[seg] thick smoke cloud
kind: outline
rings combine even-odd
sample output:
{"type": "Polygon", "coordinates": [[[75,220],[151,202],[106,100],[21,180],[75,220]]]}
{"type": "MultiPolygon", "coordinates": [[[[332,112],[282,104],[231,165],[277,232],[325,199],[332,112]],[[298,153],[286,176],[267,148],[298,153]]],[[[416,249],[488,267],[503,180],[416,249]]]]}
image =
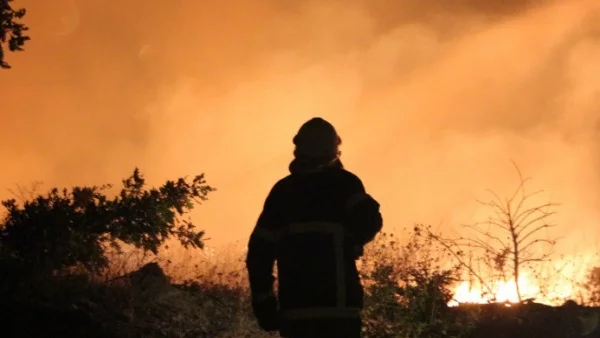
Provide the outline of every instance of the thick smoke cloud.
{"type": "Polygon", "coordinates": [[[328,118],[336,125],[343,139],[343,157],[347,167],[361,176],[372,194],[381,200],[388,230],[421,222],[453,227],[484,215],[474,200],[486,197],[487,187],[506,195],[519,183],[508,159],[515,159],[525,174],[534,177],[532,189],[545,188],[554,201],[563,203],[556,221],[564,228],[581,230],[569,234],[565,246],[590,242],[600,216],[598,134],[600,74],[600,5],[595,0],[544,1],[489,1],[481,0],[425,1],[341,0],[287,1],[263,0],[201,1],[183,0],[170,2],[125,0],[115,6],[104,0],[83,1],[63,0],[51,2],[17,0],[15,4],[29,8],[28,21],[33,39],[25,52],[9,55],[13,70],[1,73],[0,157],[3,171],[0,184],[4,189],[42,179],[47,186],[117,182],[137,165],[153,182],[203,171],[219,190],[194,216],[217,244],[247,237],[271,185],[284,174],[292,151],[291,138],[301,123],[314,115],[328,118]]]}

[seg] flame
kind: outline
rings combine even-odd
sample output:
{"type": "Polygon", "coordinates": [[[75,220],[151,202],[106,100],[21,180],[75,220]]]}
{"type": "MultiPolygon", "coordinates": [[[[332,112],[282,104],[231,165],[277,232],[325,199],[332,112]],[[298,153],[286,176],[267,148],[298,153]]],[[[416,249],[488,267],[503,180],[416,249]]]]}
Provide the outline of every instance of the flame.
{"type": "MultiPolygon", "coordinates": [[[[567,300],[577,299],[585,302],[586,293],[584,285],[587,283],[590,269],[595,266],[597,255],[592,253],[577,257],[565,257],[542,266],[536,266],[544,272],[535,274],[531,271],[521,271],[518,283],[522,300],[533,299],[535,302],[555,306],[563,303],[567,300]]],[[[450,306],[457,306],[462,303],[476,303],[480,304],[498,302],[510,304],[519,302],[517,289],[514,280],[508,279],[500,279],[487,283],[487,288],[477,282],[461,281],[453,287],[453,300],[447,304],[450,306]]]]}
{"type": "MultiPolygon", "coordinates": [[[[458,284],[454,290],[454,300],[449,304],[454,307],[460,303],[477,303],[502,302],[515,303],[519,302],[519,299],[516,286],[514,281],[508,281],[498,280],[490,284],[494,294],[486,294],[483,287],[473,287],[471,283],[463,281],[458,284]]],[[[522,296],[522,298],[530,298],[529,295],[537,295],[540,291],[540,287],[528,276],[524,276],[519,279],[519,285],[522,296]]]]}

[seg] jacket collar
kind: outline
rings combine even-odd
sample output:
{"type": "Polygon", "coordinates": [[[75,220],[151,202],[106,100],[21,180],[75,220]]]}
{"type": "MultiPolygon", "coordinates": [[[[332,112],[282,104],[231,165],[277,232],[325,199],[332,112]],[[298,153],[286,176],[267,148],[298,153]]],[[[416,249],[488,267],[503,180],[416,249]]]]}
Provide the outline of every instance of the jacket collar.
{"type": "Polygon", "coordinates": [[[336,157],[333,161],[322,163],[324,162],[306,158],[296,157],[291,162],[288,168],[291,174],[302,174],[307,173],[318,172],[323,171],[329,169],[344,169],[343,165],[340,159],[336,157]]]}

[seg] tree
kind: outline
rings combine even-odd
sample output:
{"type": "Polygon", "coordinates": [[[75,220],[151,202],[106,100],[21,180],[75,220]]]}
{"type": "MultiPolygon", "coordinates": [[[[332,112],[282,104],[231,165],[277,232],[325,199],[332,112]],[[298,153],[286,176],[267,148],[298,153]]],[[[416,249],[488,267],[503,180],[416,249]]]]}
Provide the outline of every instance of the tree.
{"type": "MultiPolygon", "coordinates": [[[[118,249],[120,241],[156,253],[163,242],[170,237],[177,237],[185,247],[203,247],[204,232],[195,229],[195,225],[188,220],[179,219],[197,204],[207,200],[207,195],[215,189],[205,183],[204,175],[195,176],[191,181],[181,177],[175,181],[168,181],[158,188],[146,188],[145,179],[136,168],[132,176],[124,180],[122,189],[112,199],[106,195],[111,186],[74,187],[70,190],[65,189],[61,191],[55,188],[45,195],[40,195],[19,205],[15,199],[4,201],[3,205],[8,212],[0,224],[0,276],[10,276],[12,280],[20,283],[24,280],[35,282],[50,277],[67,268],[81,266],[91,273],[101,274],[108,265],[106,250],[109,246],[118,249]]],[[[13,284],[4,284],[5,290],[13,284]]]]}
{"type": "Polygon", "coordinates": [[[464,249],[476,250],[484,252],[483,257],[487,266],[501,273],[502,277],[510,279],[514,283],[519,303],[523,301],[519,283],[522,270],[527,265],[547,261],[552,253],[551,249],[556,242],[556,238],[550,239],[542,236],[541,231],[556,226],[549,222],[549,218],[557,212],[550,210],[557,205],[551,202],[530,204],[530,200],[544,191],[540,190],[530,193],[526,191],[525,184],[530,178],[524,178],[517,165],[513,162],[519,178],[520,183],[514,193],[508,198],[502,199],[495,193],[491,191],[492,199],[486,202],[478,201],[481,205],[491,208],[491,214],[485,222],[464,225],[465,228],[475,233],[472,237],[461,236],[456,239],[443,239],[438,236],[433,236],[448,249],[452,251],[461,262],[479,281],[488,292],[492,292],[491,288],[475,270],[471,263],[464,260],[464,249]],[[548,245],[550,249],[543,252],[536,252],[535,247],[544,244],[548,245]]]}
{"type": "Polygon", "coordinates": [[[30,40],[30,37],[24,34],[28,29],[28,27],[19,21],[25,16],[26,12],[25,8],[13,9],[10,3],[14,0],[0,0],[0,68],[9,69],[12,67],[5,61],[5,51],[7,46],[9,52],[22,51],[26,41],[30,40]]]}

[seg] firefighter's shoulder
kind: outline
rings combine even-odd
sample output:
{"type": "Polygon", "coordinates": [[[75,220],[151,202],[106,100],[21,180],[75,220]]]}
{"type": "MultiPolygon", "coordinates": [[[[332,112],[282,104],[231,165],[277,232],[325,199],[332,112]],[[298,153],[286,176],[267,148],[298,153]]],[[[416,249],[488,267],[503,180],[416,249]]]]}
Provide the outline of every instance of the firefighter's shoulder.
{"type": "Polygon", "coordinates": [[[364,206],[368,206],[369,209],[374,208],[378,209],[379,205],[378,201],[374,199],[371,195],[367,193],[362,181],[357,175],[345,169],[340,172],[342,172],[344,176],[344,185],[346,188],[347,199],[347,203],[346,207],[349,209],[353,209],[359,205],[364,206]]]}
{"type": "Polygon", "coordinates": [[[340,169],[339,173],[345,185],[347,185],[351,190],[360,191],[364,191],[364,186],[362,181],[357,175],[350,171],[346,169],[340,169]]]}
{"type": "Polygon", "coordinates": [[[278,180],[272,187],[269,194],[271,196],[276,196],[281,194],[285,192],[289,187],[292,183],[292,175],[288,175],[278,180]]]}

